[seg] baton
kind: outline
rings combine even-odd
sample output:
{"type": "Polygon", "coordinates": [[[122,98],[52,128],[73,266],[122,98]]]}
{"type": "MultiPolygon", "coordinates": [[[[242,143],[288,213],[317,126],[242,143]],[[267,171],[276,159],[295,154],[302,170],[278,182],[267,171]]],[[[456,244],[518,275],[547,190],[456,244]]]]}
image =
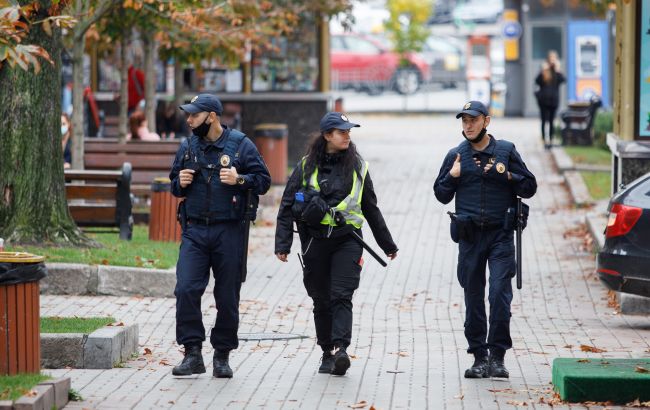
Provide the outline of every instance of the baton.
{"type": "Polygon", "coordinates": [[[516,283],[517,289],[522,289],[522,251],[521,247],[522,241],[522,233],[523,217],[522,202],[521,198],[517,198],[516,217],[516,222],[517,226],[516,231],[516,283]]]}
{"type": "Polygon", "coordinates": [[[241,269],[241,283],[245,282],[247,275],[247,256],[248,252],[249,236],[251,217],[250,213],[252,190],[248,189],[246,196],[246,201],[244,213],[243,226],[244,231],[243,244],[242,262],[241,269]]]}
{"type": "Polygon", "coordinates": [[[362,245],[362,247],[368,251],[383,267],[387,267],[387,263],[368,245],[355,231],[352,231],[352,235],[355,240],[362,245]]]}

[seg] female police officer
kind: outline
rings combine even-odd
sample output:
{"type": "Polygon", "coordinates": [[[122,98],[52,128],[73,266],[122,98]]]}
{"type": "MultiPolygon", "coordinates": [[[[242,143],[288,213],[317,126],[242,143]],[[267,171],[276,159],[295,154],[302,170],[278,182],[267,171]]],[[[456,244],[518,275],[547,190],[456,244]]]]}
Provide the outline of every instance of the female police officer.
{"type": "Polygon", "coordinates": [[[458,229],[459,237],[452,237],[459,245],[457,277],[464,290],[466,310],[465,335],[469,345],[468,353],[474,354],[474,364],[465,373],[465,378],[498,377],[510,377],[504,363],[505,351],[512,347],[509,325],[512,294],[511,280],[515,273],[515,260],[512,227],[505,222],[508,209],[514,205],[517,197],[529,198],[533,196],[537,187],[535,176],[529,171],[512,143],[497,139],[486,133],[490,120],[486,107],[479,101],[467,102],[455,118],[462,118],[463,142],[448,152],[433,187],[436,198],[445,205],[455,197],[456,215],[452,214],[453,220],[458,229]],[[490,310],[488,330],[484,300],[486,280],[486,263],[489,264],[489,294],[490,310]]]}
{"type": "Polygon", "coordinates": [[[238,348],[239,300],[244,249],[244,209],[256,204],[257,196],[266,193],[270,186],[269,172],[254,144],[242,133],[219,123],[224,108],[218,98],[210,94],[200,94],[180,108],[188,114],[187,121],[194,135],[181,143],[170,173],[172,195],[185,198],[183,204],[185,211],[181,222],[184,226],[176,272],[177,280],[175,289],[176,303],[176,341],[185,346],[185,356],[181,364],[172,369],[173,375],[181,376],[206,372],[200,350],[205,337],[201,308],[201,298],[208,284],[210,268],[215,278],[214,295],[217,314],[215,324],[211,332],[210,341],[214,348],[213,377],[230,378],[233,374],[228,362],[229,351],[238,348]],[[250,204],[245,203],[248,197],[255,199],[250,204]]]}
{"type": "Polygon", "coordinates": [[[398,250],[377,206],[377,200],[368,171],[368,164],[362,160],[350,138],[350,129],[359,125],[350,122],[345,115],[337,112],[330,112],[320,120],[320,133],[311,144],[306,155],[294,170],[285,189],[278,214],[275,242],[275,253],[281,261],[286,262],[292,244],[293,220],[297,222],[304,263],[304,285],[314,304],[313,309],[317,340],[323,351],[319,373],[345,374],[350,365],[350,360],[346,350],[351,340],[352,318],[352,297],[359,284],[362,265],[362,247],[352,233],[361,234],[362,223],[367,219],[378,244],[390,259],[394,259],[398,250]]]}

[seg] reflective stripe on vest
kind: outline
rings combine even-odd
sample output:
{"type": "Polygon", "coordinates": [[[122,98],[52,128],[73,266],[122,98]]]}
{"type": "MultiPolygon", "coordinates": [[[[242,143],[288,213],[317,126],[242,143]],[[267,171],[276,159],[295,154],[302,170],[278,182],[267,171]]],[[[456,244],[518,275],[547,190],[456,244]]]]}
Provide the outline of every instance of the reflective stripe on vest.
{"type": "MultiPolygon", "coordinates": [[[[321,225],[337,226],[332,215],[338,211],[344,218],[347,224],[353,225],[357,229],[361,228],[365,220],[361,208],[361,203],[364,183],[368,171],[369,163],[364,161],[364,164],[361,177],[359,177],[356,171],[353,171],[353,182],[351,192],[346,197],[327,213],[321,221],[321,225]]],[[[316,167],[309,180],[309,184],[315,191],[320,192],[320,188],[317,177],[318,175],[318,168],[316,167]]],[[[304,177],[304,169],[306,160],[304,157],[302,161],[303,181],[303,187],[308,188],[308,184],[304,177]]]]}

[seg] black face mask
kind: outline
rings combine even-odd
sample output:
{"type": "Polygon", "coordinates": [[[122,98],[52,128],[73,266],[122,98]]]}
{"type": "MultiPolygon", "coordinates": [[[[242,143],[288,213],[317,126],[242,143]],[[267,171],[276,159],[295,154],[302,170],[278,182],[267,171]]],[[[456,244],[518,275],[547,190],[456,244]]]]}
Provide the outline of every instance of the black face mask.
{"type": "Polygon", "coordinates": [[[479,134],[473,139],[469,139],[465,133],[466,132],[462,131],[462,135],[471,143],[479,143],[483,139],[486,134],[487,130],[486,128],[483,128],[479,134]]]}
{"type": "Polygon", "coordinates": [[[206,117],[206,118],[203,123],[192,130],[194,134],[201,138],[205,138],[207,135],[211,126],[211,124],[207,124],[206,122],[209,117],[206,117]]]}

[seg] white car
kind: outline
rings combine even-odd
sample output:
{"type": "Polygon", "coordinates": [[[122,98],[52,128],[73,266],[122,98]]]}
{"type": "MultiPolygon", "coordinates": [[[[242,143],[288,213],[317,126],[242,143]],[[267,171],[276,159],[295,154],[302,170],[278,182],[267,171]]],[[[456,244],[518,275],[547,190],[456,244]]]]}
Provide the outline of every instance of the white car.
{"type": "Polygon", "coordinates": [[[470,0],[468,1],[457,5],[453,12],[454,23],[458,24],[489,23],[495,23],[500,19],[503,12],[503,0],[470,0]]]}

